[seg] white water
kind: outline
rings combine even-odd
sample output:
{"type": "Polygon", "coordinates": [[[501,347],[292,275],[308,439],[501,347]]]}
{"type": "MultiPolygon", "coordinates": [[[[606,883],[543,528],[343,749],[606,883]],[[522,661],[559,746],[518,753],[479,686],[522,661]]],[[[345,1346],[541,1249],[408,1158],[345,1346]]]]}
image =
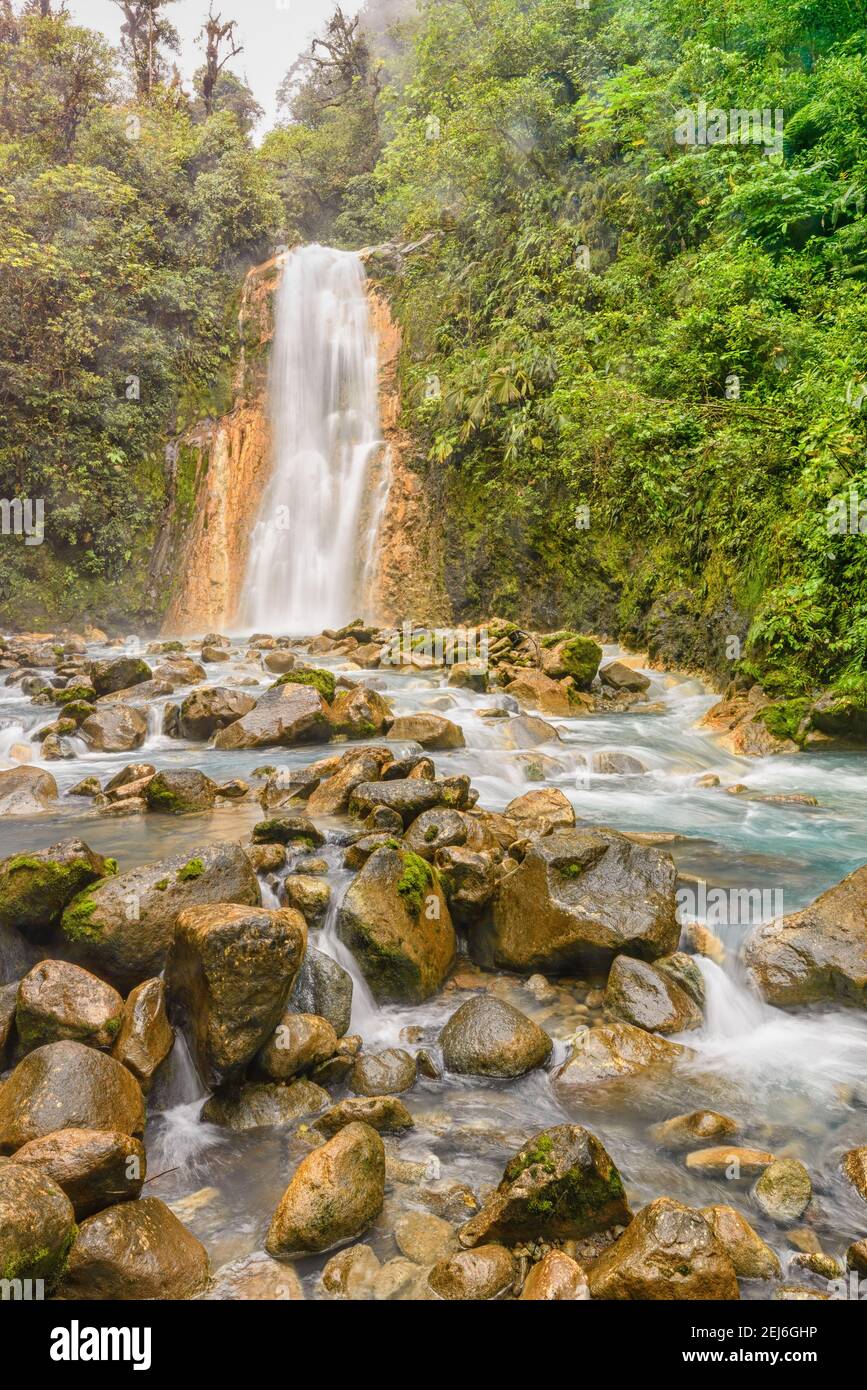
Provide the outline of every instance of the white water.
{"type": "Polygon", "coordinates": [[[343,625],[364,609],[381,509],[384,501],[382,444],[378,411],[376,339],[371,327],[363,266],[355,254],[314,245],[298,248],[287,255],[276,301],[276,324],[269,385],[274,464],[252,535],[241,608],[241,622],[248,627],[283,633],[311,632],[343,625]]]}

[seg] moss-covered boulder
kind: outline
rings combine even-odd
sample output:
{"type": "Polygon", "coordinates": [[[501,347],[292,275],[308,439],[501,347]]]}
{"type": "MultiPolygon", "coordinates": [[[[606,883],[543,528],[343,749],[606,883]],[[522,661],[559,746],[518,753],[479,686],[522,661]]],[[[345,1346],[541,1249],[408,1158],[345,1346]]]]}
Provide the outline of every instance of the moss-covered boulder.
{"type": "Polygon", "coordinates": [[[592,639],[573,632],[552,634],[542,640],[543,656],[543,670],[553,678],[571,676],[580,690],[589,690],[602,658],[602,648],[592,639]]]}
{"type": "Polygon", "coordinates": [[[866,864],[822,894],[804,909],[781,919],[774,919],[756,926],[745,943],[745,958],[748,970],[766,1000],[782,1008],[829,1000],[867,1007],[867,868],[866,864]]]}
{"type": "Polygon", "coordinates": [[[261,901],[259,885],[251,863],[240,845],[218,842],[101,880],[74,898],[63,914],[61,929],[77,960],[125,990],[162,972],[179,911],[202,903],[227,902],[256,905],[261,901]]]}
{"type": "Polygon", "coordinates": [[[53,1042],[72,1040],[103,1049],[110,1049],[120,1029],[124,1002],[117,991],[91,973],[70,962],[47,959],[34,966],[20,983],[17,996],[16,1029],[21,1049],[26,1052],[53,1042]]]}
{"type": "Polygon", "coordinates": [[[135,1137],[142,1136],[145,1118],[144,1100],[138,1082],[122,1065],[104,1053],[76,1042],[64,1041],[44,1046],[28,1054],[0,1087],[0,1153],[13,1152],[29,1141],[65,1128],[117,1130],[135,1137]]]}
{"type": "Polygon", "coordinates": [[[357,959],[375,997],[382,1002],[421,1002],[439,990],[453,961],[456,947],[455,931],[436,871],[417,855],[386,846],[372,853],[349,887],[338,914],[337,933],[357,959]]]}
{"type": "Polygon", "coordinates": [[[309,686],[317,691],[325,702],[330,705],[335,698],[336,678],[335,673],[325,668],[299,667],[282,674],[272,688],[293,685],[309,686]]]}
{"type": "Polygon", "coordinates": [[[81,1226],[71,1252],[61,1291],[64,1299],[137,1301],[154,1299],[176,1300],[193,1298],[207,1286],[210,1273],[207,1252],[203,1246],[160,1199],[146,1198],[110,1207],[86,1219],[81,1226]]]}
{"type": "Polygon", "coordinates": [[[198,769],[167,769],[157,773],[146,783],[145,796],[150,810],[168,814],[186,814],[209,810],[213,807],[218,785],[198,769]]]}
{"type": "Polygon", "coordinates": [[[68,1127],[30,1141],[15,1152],[14,1162],[45,1174],[63,1190],[72,1203],[78,1221],[117,1202],[138,1198],[146,1176],[146,1160],[144,1147],[140,1140],[119,1131],[101,1131],[68,1127]]]}
{"type": "Polygon", "coordinates": [[[193,906],[178,914],[174,940],[165,968],[170,1017],[185,1034],[201,1076],[212,1087],[239,1074],[271,1036],[283,1015],[306,946],[306,926],[302,917],[291,909],[274,909],[221,903],[193,906]]]}
{"type": "Polygon", "coordinates": [[[734,1265],[701,1212],[664,1196],[652,1202],[640,1211],[619,1238],[590,1269],[588,1279],[593,1299],[666,1301],[673,1300],[736,1300],[740,1296],[734,1265]]]}
{"type": "Polygon", "coordinates": [[[392,718],[392,706],[378,691],[359,686],[351,690],[341,690],[332,701],[329,716],[335,732],[351,738],[370,738],[379,735],[392,718]]]}
{"type": "Polygon", "coordinates": [[[63,1273],[76,1232],[75,1217],[72,1203],[50,1175],[30,1166],[4,1161],[0,1166],[0,1281],[43,1280],[48,1290],[53,1288],[63,1273]]]}
{"type": "Polygon", "coordinates": [[[463,1246],[473,1246],[495,1240],[509,1244],[526,1239],[559,1239],[578,1238],[628,1222],[631,1216],[619,1171],[598,1139],[582,1126],[560,1125],[536,1134],[507,1164],[500,1185],[476,1215],[463,1225],[458,1235],[463,1246]]]}
{"type": "Polygon", "coordinates": [[[280,815],[269,817],[256,823],[252,831],[252,839],[254,843],[277,843],[305,849],[312,849],[323,844],[325,837],[308,817],[295,813],[288,812],[280,815]]]}
{"type": "Polygon", "coordinates": [[[440,1034],[439,1040],[446,1068],[455,1073],[505,1078],[520,1076],[545,1064],[551,1054],[552,1040],[542,1028],[506,1001],[484,994],[467,999],[450,1018],[440,1034]]]}
{"type": "Polygon", "coordinates": [[[385,1178],[385,1154],[382,1139],[368,1124],[352,1122],[301,1161],[283,1195],[273,1217],[266,1241],[266,1251],[277,1259],[291,1259],[325,1251],[362,1235],[377,1217],[383,1205],[385,1178]]]}
{"type": "Polygon", "coordinates": [[[547,835],[532,844],[519,867],[502,881],[489,918],[470,933],[471,954],[480,963],[528,973],[562,973],[572,970],[605,970],[620,951],[650,960],[675,950],[680,934],[675,895],[676,872],[670,856],[657,849],[639,845],[613,830],[579,829],[547,835]]]}
{"type": "Polygon", "coordinates": [[[149,665],[143,659],[130,656],[120,656],[88,662],[85,668],[97,695],[102,696],[132,687],[151,679],[153,674],[149,665]]]}
{"type": "Polygon", "coordinates": [[[17,928],[34,939],[42,939],[58,926],[65,907],[80,891],[111,873],[112,863],[93,851],[82,839],[69,839],[30,853],[11,856],[0,862],[0,925],[17,928]]]}

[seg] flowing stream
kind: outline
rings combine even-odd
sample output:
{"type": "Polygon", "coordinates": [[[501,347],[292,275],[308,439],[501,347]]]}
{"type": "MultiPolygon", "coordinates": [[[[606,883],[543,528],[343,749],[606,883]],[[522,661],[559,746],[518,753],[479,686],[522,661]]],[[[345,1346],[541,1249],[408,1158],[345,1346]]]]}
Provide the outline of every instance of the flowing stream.
{"type": "Polygon", "coordinates": [[[250,541],[248,566],[241,602],[242,623],[249,628],[284,633],[309,632],[345,624],[363,607],[375,556],[375,540],[383,497],[383,460],[377,396],[377,345],[371,328],[364,271],[358,255],[310,244],[287,253],[275,304],[275,333],[270,365],[269,392],[274,464],[250,541]]]}
{"type": "MultiPolygon", "coordinates": [[[[787,1231],[769,1224],[750,1203],[749,1184],[699,1176],[650,1140],[649,1125],[671,1115],[705,1107],[738,1116],[746,1143],[803,1159],[817,1183],[811,1230],[827,1252],[838,1255],[867,1228],[862,1201],[838,1174],[839,1154],[867,1138],[867,1020],[857,1011],[829,1007],[789,1014],[764,1004],[751,991],[742,972],[738,946],[750,925],[734,922],[717,928],[726,952],[721,963],[699,959],[708,992],[704,1027],[681,1037],[696,1053],[691,1062],[629,1103],[565,1110],[550,1082],[576,1031],[602,1015],[586,1002],[588,981],[557,981],[538,998],[521,978],[499,975],[490,986],[545,1027],[556,1043],[551,1067],[510,1083],[453,1076],[420,1080],[404,1097],[416,1127],[389,1147],[414,1165],[415,1178],[393,1184],[384,1212],[367,1238],[384,1259],[396,1254],[390,1230],[400,1209],[421,1204],[426,1183],[463,1183],[477,1194],[497,1182],[507,1159],[533,1132],[568,1118],[587,1125],[601,1138],[622,1171],[633,1207],[665,1194],[697,1206],[726,1201],[742,1210],[785,1262],[794,1254],[787,1231]]],[[[484,806],[501,810],[514,795],[545,783],[561,787],[585,822],[665,835],[685,886],[754,888],[783,894],[783,911],[793,912],[865,860],[867,806],[862,755],[816,755],[746,760],[728,755],[694,725],[715,698],[695,680],[647,670],[653,682],[644,705],[624,712],[551,721],[557,734],[543,746],[524,747],[513,731],[514,700],[502,693],[480,695],[446,686],[444,671],[406,674],[391,668],[365,672],[340,659],[315,660],[383,692],[398,714],[435,709],[462,726],[467,747],[434,755],[439,776],[468,772],[484,806]],[[588,773],[588,755],[603,750],[629,752],[647,769],[630,775],[588,773]],[[736,782],[762,793],[806,791],[818,798],[818,808],[732,796],[725,789],[736,782]],[[479,709],[499,703],[506,718],[479,718],[479,709]],[[698,778],[711,771],[720,777],[719,787],[699,787],[698,778]]],[[[149,1194],[163,1196],[208,1246],[214,1267],[256,1250],[293,1165],[308,1150],[291,1128],[231,1133],[199,1121],[203,1092],[182,1043],[177,1043],[149,1098],[149,1194]]],[[[3,853],[31,850],[74,834],[119,860],[121,870],[218,839],[242,838],[263,812],[252,797],[199,815],[102,818],[85,799],[63,794],[83,776],[94,773],[103,781],[134,757],[163,767],[198,766],[215,779],[246,778],[262,763],[303,766],[330,751],[327,746],[226,752],[169,739],[159,733],[162,701],[156,701],[148,740],[136,754],[94,754],[79,746],[74,759],[49,764],[62,790],[57,810],[31,820],[5,821],[3,853]]],[[[335,930],[335,911],[351,875],[341,866],[347,821],[332,822],[323,849],[333,893],[332,914],[310,942],[339,960],[355,979],[352,1030],[362,1034],[365,1046],[436,1047],[439,1030],[473,985],[464,962],[456,982],[424,1006],[378,1008],[335,930]]],[[[46,717],[16,690],[0,686],[0,763],[46,717]]],[[[241,642],[215,671],[211,683],[272,680],[241,642]]],[[[303,1260],[299,1268],[313,1297],[324,1258],[303,1260]]],[[[0,960],[0,981],[16,977],[28,964],[8,952],[0,960]]],[[[278,901],[282,873],[262,877],[264,902],[278,901]]],[[[767,1286],[746,1284],[742,1296],[768,1297],[767,1286]]]]}

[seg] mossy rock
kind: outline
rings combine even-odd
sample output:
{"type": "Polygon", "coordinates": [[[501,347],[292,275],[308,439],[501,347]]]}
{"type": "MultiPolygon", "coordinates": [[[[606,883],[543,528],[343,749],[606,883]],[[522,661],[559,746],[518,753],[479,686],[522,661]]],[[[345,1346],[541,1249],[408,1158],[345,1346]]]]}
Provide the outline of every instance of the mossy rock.
{"type": "Polygon", "coordinates": [[[46,936],[58,925],[67,906],[79,893],[109,874],[108,861],[93,851],[81,839],[71,839],[31,853],[11,856],[0,863],[0,926],[13,926],[36,939],[46,936]]]}
{"type": "Polygon", "coordinates": [[[806,698],[796,698],[764,706],[756,716],[774,736],[780,739],[789,739],[798,743],[803,742],[804,735],[801,731],[801,727],[811,707],[811,701],[806,698]]]}
{"type": "Polygon", "coordinates": [[[336,679],[332,671],[321,668],[303,668],[286,672],[275,681],[273,687],[289,684],[296,684],[309,685],[316,689],[323,699],[329,704],[334,700],[335,693],[336,679]]]}
{"type": "Polygon", "coordinates": [[[596,642],[589,638],[576,635],[567,639],[562,647],[561,660],[568,674],[572,676],[579,689],[588,690],[599,667],[602,657],[602,649],[596,642]]]}

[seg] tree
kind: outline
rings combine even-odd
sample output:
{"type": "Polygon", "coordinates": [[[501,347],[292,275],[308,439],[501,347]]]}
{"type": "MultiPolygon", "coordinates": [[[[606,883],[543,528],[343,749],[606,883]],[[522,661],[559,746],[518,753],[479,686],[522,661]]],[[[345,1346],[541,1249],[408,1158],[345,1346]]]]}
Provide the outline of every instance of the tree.
{"type": "Polygon", "coordinates": [[[121,32],[121,50],[132,69],[138,97],[148,97],[156,84],[170,78],[170,67],[160,48],[178,54],[180,46],[177,31],[161,11],[175,0],[113,0],[124,16],[121,32]]]}
{"type": "Polygon", "coordinates": [[[215,89],[222,69],[229,60],[243,52],[243,47],[237,44],[235,38],[236,21],[222,22],[221,14],[214,15],[211,5],[205,25],[200,32],[200,36],[205,38],[205,65],[201,75],[201,91],[206,115],[212,115],[215,89]],[[228,45],[228,51],[220,58],[220,49],[224,43],[228,45]]]}

